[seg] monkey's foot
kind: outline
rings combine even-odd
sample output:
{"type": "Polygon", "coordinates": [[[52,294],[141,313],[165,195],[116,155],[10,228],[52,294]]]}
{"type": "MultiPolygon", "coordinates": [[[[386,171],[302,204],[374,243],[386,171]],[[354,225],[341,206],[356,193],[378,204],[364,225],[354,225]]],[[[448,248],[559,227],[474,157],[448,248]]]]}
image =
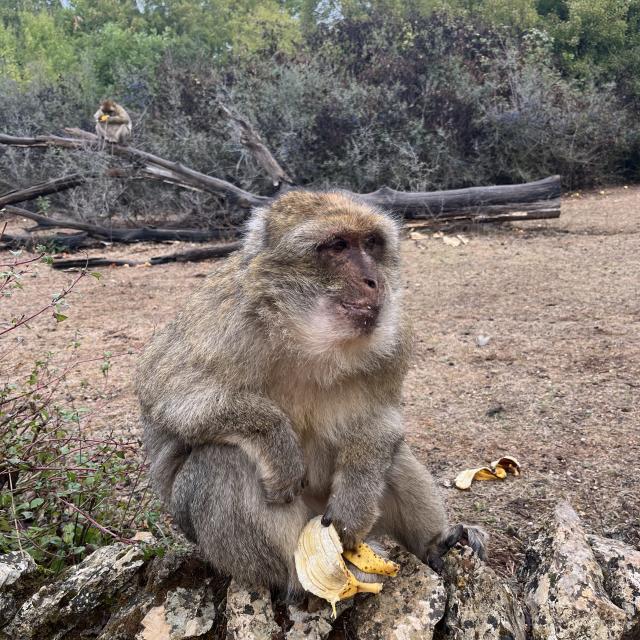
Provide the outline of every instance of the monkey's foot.
{"type": "Polygon", "coordinates": [[[441,541],[430,550],[427,556],[427,563],[432,569],[438,573],[442,572],[444,565],[443,558],[449,550],[458,544],[470,547],[480,559],[486,560],[486,547],[487,533],[479,527],[459,524],[451,527],[443,537],[441,541]]]}

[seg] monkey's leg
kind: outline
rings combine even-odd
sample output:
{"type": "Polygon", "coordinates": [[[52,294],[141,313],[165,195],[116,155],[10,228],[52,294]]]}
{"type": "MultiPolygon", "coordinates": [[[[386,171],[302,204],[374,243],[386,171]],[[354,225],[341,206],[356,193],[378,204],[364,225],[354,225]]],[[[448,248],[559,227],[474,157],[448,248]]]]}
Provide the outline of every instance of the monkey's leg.
{"type": "Polygon", "coordinates": [[[450,527],[448,523],[443,500],[432,476],[427,470],[415,457],[407,445],[403,443],[399,448],[387,473],[387,485],[381,506],[381,514],[372,531],[372,535],[390,535],[409,551],[436,569],[440,569],[442,556],[457,542],[462,542],[472,547],[480,556],[484,558],[484,542],[482,532],[474,528],[461,525],[450,527]]]}
{"type": "Polygon", "coordinates": [[[300,532],[311,516],[300,496],[289,504],[267,504],[255,465],[239,447],[208,445],[193,450],[177,475],[172,491],[170,509],[180,527],[197,543],[205,557],[213,567],[247,585],[262,585],[280,590],[291,598],[296,597],[303,592],[296,575],[294,554],[300,532]]]}

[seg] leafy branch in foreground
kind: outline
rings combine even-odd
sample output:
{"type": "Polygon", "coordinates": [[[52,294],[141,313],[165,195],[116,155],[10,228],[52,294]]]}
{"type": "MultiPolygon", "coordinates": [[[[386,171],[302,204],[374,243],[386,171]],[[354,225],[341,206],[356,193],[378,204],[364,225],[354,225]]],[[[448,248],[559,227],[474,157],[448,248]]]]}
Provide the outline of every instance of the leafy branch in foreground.
{"type": "MultiPolygon", "coordinates": [[[[42,566],[55,571],[80,560],[97,547],[117,540],[128,542],[136,530],[154,527],[158,516],[151,510],[152,500],[138,442],[109,434],[90,434],[86,425],[91,412],[85,408],[65,405],[60,402],[62,384],[79,365],[93,362],[105,376],[116,354],[107,354],[82,360],[77,359],[57,369],[51,353],[36,361],[27,375],[8,380],[7,371],[2,372],[0,389],[0,553],[18,550],[28,553],[42,566]]],[[[20,327],[43,318],[49,310],[58,323],[65,319],[63,303],[67,296],[88,273],[84,269],[58,294],[35,310],[7,323],[0,333],[0,364],[8,351],[3,344],[20,327]]],[[[7,296],[20,289],[33,264],[51,261],[43,251],[34,257],[22,257],[21,252],[13,252],[14,259],[0,268],[0,295],[7,296]]]]}

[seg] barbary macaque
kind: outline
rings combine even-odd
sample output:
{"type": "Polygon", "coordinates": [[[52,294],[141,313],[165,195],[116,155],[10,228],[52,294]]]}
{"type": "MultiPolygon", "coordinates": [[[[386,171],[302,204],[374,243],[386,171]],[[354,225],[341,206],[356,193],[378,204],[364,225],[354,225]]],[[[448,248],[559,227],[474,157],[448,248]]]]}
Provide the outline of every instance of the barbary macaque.
{"type": "Polygon", "coordinates": [[[123,107],[111,99],[106,99],[101,104],[99,109],[94,115],[96,133],[99,138],[113,143],[122,144],[127,144],[131,136],[132,129],[130,117],[123,107]]]}
{"type": "Polygon", "coordinates": [[[296,598],[301,592],[293,560],[299,534],[310,518],[323,514],[323,525],[334,524],[345,547],[352,548],[360,541],[387,534],[423,560],[437,566],[447,549],[461,539],[483,554],[483,540],[473,527],[449,526],[442,499],[431,475],[415,457],[404,440],[400,406],[401,390],[411,351],[410,328],[401,306],[399,223],[390,216],[340,192],[319,193],[297,190],[252,213],[242,249],[220,265],[168,326],[154,336],[141,361],[136,381],[152,481],[177,523],[215,568],[249,585],[266,585],[296,598]]]}

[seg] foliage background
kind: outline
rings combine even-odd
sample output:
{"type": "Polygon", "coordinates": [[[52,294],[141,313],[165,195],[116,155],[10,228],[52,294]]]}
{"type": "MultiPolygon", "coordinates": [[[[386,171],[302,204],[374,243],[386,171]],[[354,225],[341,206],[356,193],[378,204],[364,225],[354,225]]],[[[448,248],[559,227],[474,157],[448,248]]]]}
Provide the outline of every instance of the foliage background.
{"type": "MultiPolygon", "coordinates": [[[[575,188],[599,183],[637,180],[640,176],[640,0],[321,0],[166,0],[154,2],[144,0],[0,1],[0,108],[4,116],[2,129],[15,135],[58,132],[65,126],[94,127],[90,117],[100,99],[109,95],[124,103],[134,118],[134,145],[237,183],[247,189],[268,193],[270,186],[236,140],[218,106],[221,101],[249,118],[278,158],[300,183],[319,187],[334,185],[367,192],[384,184],[397,189],[433,189],[525,181],[560,172],[567,187],[575,188]]],[[[93,188],[52,198],[53,207],[84,219],[188,217],[206,224],[228,212],[214,197],[169,187],[96,178],[93,188]]],[[[75,171],[88,173],[108,167],[114,160],[106,154],[88,159],[80,154],[4,149],[0,151],[0,189],[6,190],[75,171]]]]}

